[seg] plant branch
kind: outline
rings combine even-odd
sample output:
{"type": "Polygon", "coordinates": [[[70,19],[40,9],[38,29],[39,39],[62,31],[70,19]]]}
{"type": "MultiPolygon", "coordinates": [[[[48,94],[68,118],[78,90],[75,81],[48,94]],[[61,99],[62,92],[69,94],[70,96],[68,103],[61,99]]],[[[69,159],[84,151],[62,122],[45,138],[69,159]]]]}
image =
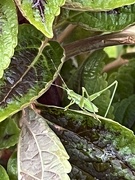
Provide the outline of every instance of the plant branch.
{"type": "Polygon", "coordinates": [[[129,31],[129,29],[121,32],[115,33],[106,34],[88,38],[82,40],[76,41],[72,43],[65,45],[64,47],[66,55],[66,60],[67,60],[73,56],[76,56],[80,54],[88,52],[92,50],[102,49],[103,48],[109,46],[119,45],[130,44],[135,44],[135,33],[133,31],[129,31]]]}
{"type": "Polygon", "coordinates": [[[69,24],[71,25],[68,25],[62,33],[58,36],[57,40],[59,43],[63,42],[64,39],[73,31],[76,26],[77,25],[75,25],[69,24]]]}
{"type": "Polygon", "coordinates": [[[117,68],[128,63],[129,61],[129,60],[121,58],[122,57],[118,57],[118,59],[117,59],[112,62],[108,64],[103,68],[103,72],[108,72],[113,69],[117,68]]]}

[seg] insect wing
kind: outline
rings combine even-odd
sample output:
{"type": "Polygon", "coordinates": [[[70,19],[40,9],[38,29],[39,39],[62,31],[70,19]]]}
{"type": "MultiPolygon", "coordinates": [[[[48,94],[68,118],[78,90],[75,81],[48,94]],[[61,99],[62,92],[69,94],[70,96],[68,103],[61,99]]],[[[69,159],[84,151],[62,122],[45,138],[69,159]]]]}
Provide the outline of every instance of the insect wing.
{"type": "Polygon", "coordinates": [[[84,109],[90,112],[94,113],[98,112],[98,108],[87,98],[84,98],[84,109]]]}

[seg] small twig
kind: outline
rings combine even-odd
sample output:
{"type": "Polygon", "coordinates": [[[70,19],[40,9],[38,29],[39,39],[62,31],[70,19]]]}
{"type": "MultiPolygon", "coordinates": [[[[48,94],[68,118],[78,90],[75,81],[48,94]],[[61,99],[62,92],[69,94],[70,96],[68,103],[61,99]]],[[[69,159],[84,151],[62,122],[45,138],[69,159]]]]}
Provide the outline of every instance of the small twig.
{"type": "Polygon", "coordinates": [[[90,52],[92,50],[102,49],[102,48],[110,46],[118,45],[131,44],[135,44],[135,33],[132,31],[128,31],[127,30],[120,32],[116,33],[112,33],[108,34],[100,35],[93,37],[92,37],[77,41],[74,42],[66,45],[64,47],[66,54],[66,60],[67,60],[73,56],[76,56],[83,53],[90,52]]]}
{"type": "Polygon", "coordinates": [[[68,25],[64,31],[58,36],[57,40],[59,43],[63,42],[64,39],[75,29],[76,25],[69,24],[71,25],[68,25]]]}
{"type": "Polygon", "coordinates": [[[121,58],[122,57],[117,57],[119,58],[114,61],[108,64],[103,68],[103,72],[107,72],[111,70],[119,67],[128,63],[129,61],[129,60],[121,58]]]}

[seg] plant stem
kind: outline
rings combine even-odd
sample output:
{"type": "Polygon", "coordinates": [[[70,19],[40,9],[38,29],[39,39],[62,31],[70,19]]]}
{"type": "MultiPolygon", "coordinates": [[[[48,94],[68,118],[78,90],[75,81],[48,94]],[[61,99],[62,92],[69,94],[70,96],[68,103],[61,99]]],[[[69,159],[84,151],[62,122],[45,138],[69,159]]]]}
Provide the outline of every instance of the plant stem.
{"type": "Polygon", "coordinates": [[[73,56],[76,56],[80,54],[88,52],[92,50],[102,49],[103,48],[109,46],[120,45],[131,44],[135,44],[135,34],[134,32],[126,31],[122,31],[122,32],[106,34],[103,35],[99,35],[94,37],[90,37],[82,40],[76,41],[66,45],[64,45],[64,47],[66,55],[66,60],[67,60],[73,56]]]}

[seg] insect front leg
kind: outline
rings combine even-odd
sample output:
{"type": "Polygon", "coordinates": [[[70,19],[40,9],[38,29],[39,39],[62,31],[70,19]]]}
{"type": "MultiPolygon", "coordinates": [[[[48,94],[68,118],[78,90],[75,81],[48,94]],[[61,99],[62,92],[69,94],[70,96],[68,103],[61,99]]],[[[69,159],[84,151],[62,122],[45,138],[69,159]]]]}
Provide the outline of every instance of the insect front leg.
{"type": "Polygon", "coordinates": [[[69,104],[64,108],[64,111],[68,110],[70,106],[74,104],[75,103],[74,100],[71,100],[69,104]]]}

